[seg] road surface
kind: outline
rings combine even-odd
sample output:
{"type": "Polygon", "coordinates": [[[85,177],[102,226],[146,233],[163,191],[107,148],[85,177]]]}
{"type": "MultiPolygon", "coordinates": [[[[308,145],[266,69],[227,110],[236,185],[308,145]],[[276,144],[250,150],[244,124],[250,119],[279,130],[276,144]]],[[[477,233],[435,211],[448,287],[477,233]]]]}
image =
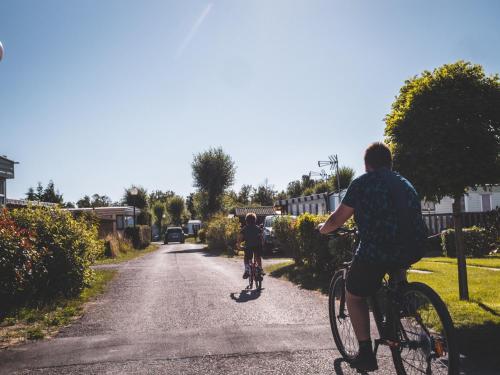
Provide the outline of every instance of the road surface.
{"type": "MultiPolygon", "coordinates": [[[[106,293],[90,304],[83,317],[53,339],[31,343],[0,352],[0,374],[41,374],[120,374],[124,373],[145,374],[357,374],[339,356],[331,335],[328,318],[327,298],[319,293],[301,289],[286,281],[265,277],[261,293],[244,291],[245,281],[241,279],[242,269],[241,260],[210,256],[198,244],[164,245],[157,251],[135,260],[116,266],[119,271],[106,293]]],[[[379,354],[379,374],[394,374],[389,353],[383,350],[379,354]]]]}

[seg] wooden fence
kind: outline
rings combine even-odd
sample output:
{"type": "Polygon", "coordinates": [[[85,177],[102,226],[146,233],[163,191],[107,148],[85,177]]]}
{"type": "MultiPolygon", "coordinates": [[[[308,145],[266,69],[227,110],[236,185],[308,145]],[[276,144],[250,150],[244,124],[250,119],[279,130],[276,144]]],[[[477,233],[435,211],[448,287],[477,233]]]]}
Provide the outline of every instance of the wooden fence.
{"type": "MultiPolygon", "coordinates": [[[[431,214],[423,213],[423,217],[429,231],[429,235],[433,235],[439,233],[443,230],[450,228],[453,228],[453,214],[431,214]]],[[[479,226],[485,226],[486,212],[467,212],[462,214],[462,223],[463,227],[468,227],[476,225],[479,226]]]]}

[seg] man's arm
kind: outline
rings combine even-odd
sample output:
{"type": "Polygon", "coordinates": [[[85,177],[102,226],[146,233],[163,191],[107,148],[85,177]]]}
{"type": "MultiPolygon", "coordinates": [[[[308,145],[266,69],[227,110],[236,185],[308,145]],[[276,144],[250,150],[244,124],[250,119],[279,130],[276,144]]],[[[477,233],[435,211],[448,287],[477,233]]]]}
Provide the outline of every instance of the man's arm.
{"type": "Polygon", "coordinates": [[[340,204],[340,205],[329,217],[325,223],[320,230],[320,234],[327,234],[337,229],[343,225],[354,213],[354,209],[344,204],[340,204]]]}

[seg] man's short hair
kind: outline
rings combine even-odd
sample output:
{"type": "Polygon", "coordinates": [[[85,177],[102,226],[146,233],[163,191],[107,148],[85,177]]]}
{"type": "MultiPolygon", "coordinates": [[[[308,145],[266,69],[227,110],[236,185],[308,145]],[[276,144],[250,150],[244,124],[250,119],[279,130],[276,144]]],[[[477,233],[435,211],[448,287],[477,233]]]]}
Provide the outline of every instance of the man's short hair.
{"type": "Polygon", "coordinates": [[[388,146],[381,142],[374,142],[366,148],[364,159],[366,165],[376,170],[377,169],[384,167],[391,169],[392,167],[392,157],[391,152],[388,146]]]}
{"type": "Polygon", "coordinates": [[[245,220],[246,224],[249,225],[255,224],[257,220],[256,214],[252,212],[247,214],[246,213],[245,220]]]}

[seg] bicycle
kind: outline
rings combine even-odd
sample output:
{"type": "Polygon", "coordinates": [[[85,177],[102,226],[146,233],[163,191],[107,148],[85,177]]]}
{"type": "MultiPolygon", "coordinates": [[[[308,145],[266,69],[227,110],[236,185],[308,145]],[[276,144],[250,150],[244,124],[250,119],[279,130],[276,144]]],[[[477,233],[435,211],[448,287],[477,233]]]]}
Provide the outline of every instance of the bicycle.
{"type": "MultiPolygon", "coordinates": [[[[376,294],[367,299],[380,337],[375,340],[375,346],[374,351],[376,355],[380,345],[389,346],[397,375],[430,374],[459,374],[459,356],[453,323],[445,304],[436,292],[425,284],[417,282],[408,282],[406,277],[407,269],[402,269],[391,272],[384,278],[383,285],[376,294]]],[[[344,263],[344,267],[337,271],[332,278],[329,289],[329,313],[331,329],[337,348],[344,359],[349,363],[358,353],[358,342],[355,336],[346,305],[345,296],[345,280],[351,262],[344,263]]],[[[334,235],[344,234],[355,236],[355,249],[360,242],[356,229],[339,228],[334,235]]]]}
{"type": "Polygon", "coordinates": [[[256,261],[254,256],[249,265],[250,270],[248,279],[249,283],[247,287],[250,291],[253,287],[254,281],[257,290],[261,290],[262,288],[263,275],[261,273],[258,267],[258,263],[256,261]]]}

